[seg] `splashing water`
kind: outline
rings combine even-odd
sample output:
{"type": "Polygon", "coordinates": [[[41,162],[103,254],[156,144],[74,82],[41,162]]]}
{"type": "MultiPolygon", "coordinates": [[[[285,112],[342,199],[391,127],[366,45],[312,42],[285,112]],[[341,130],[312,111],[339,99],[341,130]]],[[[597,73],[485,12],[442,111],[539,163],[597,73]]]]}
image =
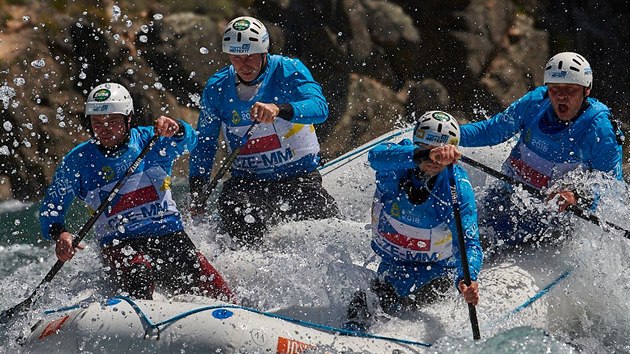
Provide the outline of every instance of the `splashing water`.
{"type": "Polygon", "coordinates": [[[12,99],[16,96],[16,92],[15,91],[12,87],[5,85],[1,86],[0,87],[0,100],[2,101],[4,109],[8,109],[12,99]]]}
{"type": "Polygon", "coordinates": [[[31,66],[32,66],[39,69],[44,68],[46,64],[44,59],[39,59],[31,62],[31,66]]]}

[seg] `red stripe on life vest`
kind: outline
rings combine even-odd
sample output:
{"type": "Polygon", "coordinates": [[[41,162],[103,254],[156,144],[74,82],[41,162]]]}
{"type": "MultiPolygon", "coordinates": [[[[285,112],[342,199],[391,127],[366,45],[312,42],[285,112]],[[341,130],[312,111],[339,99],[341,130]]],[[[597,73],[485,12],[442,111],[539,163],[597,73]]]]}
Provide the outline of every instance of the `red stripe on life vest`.
{"type": "Polygon", "coordinates": [[[528,183],[540,189],[540,188],[547,187],[550,181],[550,177],[543,174],[534,169],[521,160],[516,159],[512,157],[510,159],[510,164],[522,179],[528,183]]]}
{"type": "Polygon", "coordinates": [[[273,134],[268,136],[250,139],[244,147],[240,151],[240,155],[247,155],[265,152],[280,149],[281,147],[281,143],[279,137],[275,134],[273,134]]]}
{"type": "Polygon", "coordinates": [[[407,236],[396,233],[382,233],[381,235],[390,242],[405,249],[417,251],[429,251],[431,246],[431,240],[419,239],[412,238],[407,236]]]}
{"type": "Polygon", "coordinates": [[[145,204],[150,202],[159,200],[159,196],[153,185],[149,185],[149,186],[139,189],[130,192],[121,196],[119,200],[115,203],[108,215],[113,215],[131,208],[145,204]]]}

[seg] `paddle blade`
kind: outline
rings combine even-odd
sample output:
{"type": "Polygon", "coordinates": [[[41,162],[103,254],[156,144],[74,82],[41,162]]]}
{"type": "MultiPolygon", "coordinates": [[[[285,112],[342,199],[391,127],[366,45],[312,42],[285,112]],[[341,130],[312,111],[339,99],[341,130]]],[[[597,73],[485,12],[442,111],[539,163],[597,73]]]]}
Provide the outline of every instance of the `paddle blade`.
{"type": "Polygon", "coordinates": [[[0,325],[6,325],[15,315],[29,310],[33,303],[32,299],[33,295],[29,297],[17,305],[13,307],[2,312],[0,316],[0,325]]]}

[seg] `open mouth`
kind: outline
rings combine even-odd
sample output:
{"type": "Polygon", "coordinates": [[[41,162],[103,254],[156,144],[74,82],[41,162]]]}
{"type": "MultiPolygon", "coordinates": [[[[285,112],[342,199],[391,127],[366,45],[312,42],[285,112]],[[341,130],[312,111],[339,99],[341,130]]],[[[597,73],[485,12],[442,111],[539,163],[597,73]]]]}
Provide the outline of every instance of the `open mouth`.
{"type": "Polygon", "coordinates": [[[561,114],[566,114],[569,110],[569,109],[568,105],[561,103],[558,106],[558,112],[561,114]]]}

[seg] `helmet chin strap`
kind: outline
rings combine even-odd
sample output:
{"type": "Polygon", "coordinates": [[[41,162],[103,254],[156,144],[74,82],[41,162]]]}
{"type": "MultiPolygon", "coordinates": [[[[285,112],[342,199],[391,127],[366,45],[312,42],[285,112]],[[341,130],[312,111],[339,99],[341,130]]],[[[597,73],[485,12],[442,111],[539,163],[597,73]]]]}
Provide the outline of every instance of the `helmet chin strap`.
{"type": "Polygon", "coordinates": [[[259,72],[259,73],[255,79],[251,81],[246,81],[243,79],[241,77],[237,72],[236,75],[238,80],[237,87],[240,83],[246,86],[253,86],[257,84],[262,81],[263,77],[263,75],[265,72],[267,68],[267,54],[263,54],[263,58],[259,72]]]}

